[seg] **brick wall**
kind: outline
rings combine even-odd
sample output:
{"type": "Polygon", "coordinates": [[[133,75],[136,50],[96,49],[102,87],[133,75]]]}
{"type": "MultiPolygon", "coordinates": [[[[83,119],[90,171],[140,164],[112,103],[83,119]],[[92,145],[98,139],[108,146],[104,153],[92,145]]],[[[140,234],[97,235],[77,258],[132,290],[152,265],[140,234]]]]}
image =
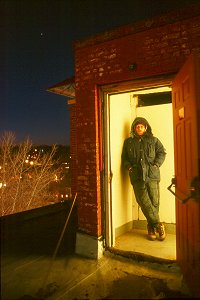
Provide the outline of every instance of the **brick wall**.
{"type": "Polygon", "coordinates": [[[101,189],[100,180],[101,164],[100,155],[101,149],[100,110],[100,103],[98,92],[101,85],[132,80],[142,78],[150,78],[158,75],[165,74],[177,73],[189,54],[194,50],[200,50],[200,5],[188,10],[184,10],[149,20],[128,25],[75,43],[74,47],[75,55],[76,110],[76,122],[71,124],[72,132],[74,124],[76,126],[77,138],[77,169],[73,175],[78,193],[78,217],[79,229],[94,236],[100,236],[102,232],[101,223],[101,189]]]}
{"type": "Polygon", "coordinates": [[[73,175],[71,179],[71,188],[72,196],[74,197],[77,191],[77,139],[76,120],[76,100],[73,100],[74,103],[71,103],[70,106],[70,126],[71,124],[70,133],[70,157],[71,155],[70,166],[71,172],[73,175]]]}

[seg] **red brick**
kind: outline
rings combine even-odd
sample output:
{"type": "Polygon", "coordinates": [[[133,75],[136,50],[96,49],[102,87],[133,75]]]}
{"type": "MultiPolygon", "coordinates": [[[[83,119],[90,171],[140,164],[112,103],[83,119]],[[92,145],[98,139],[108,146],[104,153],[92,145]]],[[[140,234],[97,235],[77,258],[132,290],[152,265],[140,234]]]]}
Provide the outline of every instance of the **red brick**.
{"type": "Polygon", "coordinates": [[[118,28],[81,41],[77,41],[74,45],[75,63],[76,101],[75,108],[72,108],[71,125],[72,170],[73,174],[72,180],[73,192],[78,191],[78,206],[79,229],[95,236],[100,236],[102,233],[101,214],[101,188],[100,179],[101,157],[102,133],[100,129],[99,110],[100,105],[98,97],[98,86],[105,84],[120,82],[124,82],[130,80],[174,73],[178,71],[187,57],[193,50],[200,49],[200,4],[196,8],[188,10],[184,10],[118,28]],[[132,64],[137,64],[137,69],[133,71],[128,68],[132,64]]]}

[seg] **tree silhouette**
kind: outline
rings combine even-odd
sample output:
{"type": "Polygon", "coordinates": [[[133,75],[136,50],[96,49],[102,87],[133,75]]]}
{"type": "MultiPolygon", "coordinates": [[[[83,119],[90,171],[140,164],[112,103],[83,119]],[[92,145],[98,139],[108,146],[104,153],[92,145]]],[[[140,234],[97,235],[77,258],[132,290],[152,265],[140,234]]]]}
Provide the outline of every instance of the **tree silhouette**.
{"type": "Polygon", "coordinates": [[[59,165],[55,163],[54,157],[56,150],[56,145],[52,146],[50,151],[44,153],[40,150],[31,162],[28,158],[32,150],[32,142],[28,139],[16,146],[16,141],[14,133],[6,131],[0,139],[0,212],[1,216],[15,213],[43,206],[50,204],[52,201],[56,203],[56,199],[50,191],[50,185],[55,179],[59,177],[59,165]]]}

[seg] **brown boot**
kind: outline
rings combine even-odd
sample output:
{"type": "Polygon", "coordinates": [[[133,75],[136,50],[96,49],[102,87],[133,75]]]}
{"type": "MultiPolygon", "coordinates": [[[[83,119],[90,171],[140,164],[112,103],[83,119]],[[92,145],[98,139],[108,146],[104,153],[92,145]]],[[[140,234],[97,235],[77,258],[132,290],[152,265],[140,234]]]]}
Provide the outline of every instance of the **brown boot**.
{"type": "Polygon", "coordinates": [[[148,239],[152,241],[156,240],[156,235],[155,228],[148,224],[147,226],[148,232],[148,239]]]}
{"type": "Polygon", "coordinates": [[[164,224],[162,223],[158,223],[156,227],[156,231],[159,235],[158,238],[161,242],[162,241],[164,240],[166,236],[164,224]]]}

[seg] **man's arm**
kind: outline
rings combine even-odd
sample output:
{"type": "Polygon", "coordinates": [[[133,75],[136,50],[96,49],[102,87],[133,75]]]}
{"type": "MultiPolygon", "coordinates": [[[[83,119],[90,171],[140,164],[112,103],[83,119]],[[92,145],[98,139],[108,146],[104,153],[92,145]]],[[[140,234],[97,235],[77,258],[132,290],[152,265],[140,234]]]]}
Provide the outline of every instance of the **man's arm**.
{"type": "Polygon", "coordinates": [[[129,171],[131,171],[132,167],[131,168],[131,163],[129,161],[127,151],[127,147],[126,143],[127,145],[126,139],[123,145],[122,154],[121,156],[122,166],[129,171]]]}
{"type": "Polygon", "coordinates": [[[157,165],[159,167],[162,165],[165,159],[166,155],[166,151],[162,143],[161,142],[158,138],[156,138],[155,149],[156,157],[155,155],[154,165],[157,165]]]}

